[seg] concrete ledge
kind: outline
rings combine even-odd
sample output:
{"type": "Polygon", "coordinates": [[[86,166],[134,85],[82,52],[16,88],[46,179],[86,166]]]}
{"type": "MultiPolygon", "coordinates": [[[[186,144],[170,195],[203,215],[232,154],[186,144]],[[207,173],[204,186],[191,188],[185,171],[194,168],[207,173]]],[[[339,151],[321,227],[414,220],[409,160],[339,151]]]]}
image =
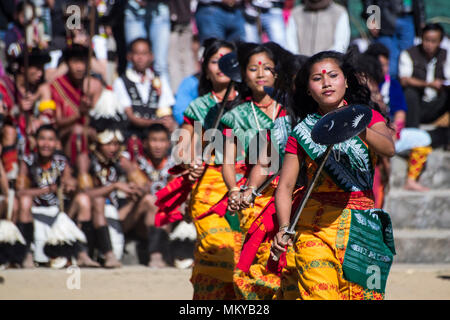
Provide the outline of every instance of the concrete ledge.
{"type": "Polygon", "coordinates": [[[386,198],[384,209],[390,214],[394,228],[413,228],[417,229],[434,228],[438,228],[443,229],[450,228],[450,189],[433,190],[426,192],[409,191],[401,189],[391,189],[386,198]]]}
{"type": "Polygon", "coordinates": [[[450,229],[428,229],[424,230],[406,229],[394,229],[394,236],[397,254],[394,258],[395,263],[437,263],[446,264],[450,262],[450,229]]]}

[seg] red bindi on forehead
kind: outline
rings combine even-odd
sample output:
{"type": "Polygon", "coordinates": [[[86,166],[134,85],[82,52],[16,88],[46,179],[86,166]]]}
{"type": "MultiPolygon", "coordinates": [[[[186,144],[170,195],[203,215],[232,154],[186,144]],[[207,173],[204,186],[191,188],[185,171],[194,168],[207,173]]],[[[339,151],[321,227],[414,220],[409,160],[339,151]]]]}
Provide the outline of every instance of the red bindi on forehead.
{"type": "Polygon", "coordinates": [[[258,65],[261,65],[263,63],[260,61],[258,61],[258,65]]]}
{"type": "Polygon", "coordinates": [[[324,69],[322,69],[322,74],[326,74],[328,72],[324,69]]]}

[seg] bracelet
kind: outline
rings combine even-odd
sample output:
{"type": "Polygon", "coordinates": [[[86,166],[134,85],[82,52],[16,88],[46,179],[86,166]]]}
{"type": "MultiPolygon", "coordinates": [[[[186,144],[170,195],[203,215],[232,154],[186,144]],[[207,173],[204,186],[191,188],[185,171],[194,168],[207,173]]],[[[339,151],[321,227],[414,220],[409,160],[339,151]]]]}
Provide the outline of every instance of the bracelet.
{"type": "Polygon", "coordinates": [[[279,227],[279,231],[285,231],[286,232],[289,227],[289,226],[288,222],[287,224],[285,224],[279,227]]]}
{"type": "Polygon", "coordinates": [[[232,193],[233,192],[240,191],[241,190],[240,187],[234,187],[230,189],[229,188],[228,194],[232,193]]]}

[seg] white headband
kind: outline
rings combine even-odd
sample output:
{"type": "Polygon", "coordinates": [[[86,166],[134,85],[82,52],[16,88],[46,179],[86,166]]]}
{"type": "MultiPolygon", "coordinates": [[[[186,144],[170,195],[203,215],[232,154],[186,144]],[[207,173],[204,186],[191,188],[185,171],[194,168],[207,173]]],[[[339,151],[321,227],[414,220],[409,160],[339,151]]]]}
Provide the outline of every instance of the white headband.
{"type": "Polygon", "coordinates": [[[109,130],[105,130],[97,135],[97,139],[99,143],[104,144],[110,143],[115,137],[119,142],[123,142],[124,140],[124,138],[122,134],[119,130],[113,130],[115,131],[109,130]]]}

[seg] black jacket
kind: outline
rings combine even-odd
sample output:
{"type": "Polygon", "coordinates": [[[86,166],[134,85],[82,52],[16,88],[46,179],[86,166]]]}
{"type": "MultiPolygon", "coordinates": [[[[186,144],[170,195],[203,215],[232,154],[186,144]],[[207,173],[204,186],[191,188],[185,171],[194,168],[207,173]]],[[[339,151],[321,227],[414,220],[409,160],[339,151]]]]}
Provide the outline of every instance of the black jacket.
{"type": "MultiPolygon", "coordinates": [[[[388,36],[393,35],[395,31],[396,21],[397,17],[401,15],[403,11],[403,0],[362,0],[363,8],[362,15],[363,19],[367,19],[371,15],[366,13],[368,6],[373,5],[378,5],[380,8],[381,22],[381,26],[380,35],[384,35],[388,36]]],[[[412,13],[414,17],[414,20],[416,35],[421,36],[421,29],[425,23],[425,5],[423,0],[412,0],[412,13]]]]}

